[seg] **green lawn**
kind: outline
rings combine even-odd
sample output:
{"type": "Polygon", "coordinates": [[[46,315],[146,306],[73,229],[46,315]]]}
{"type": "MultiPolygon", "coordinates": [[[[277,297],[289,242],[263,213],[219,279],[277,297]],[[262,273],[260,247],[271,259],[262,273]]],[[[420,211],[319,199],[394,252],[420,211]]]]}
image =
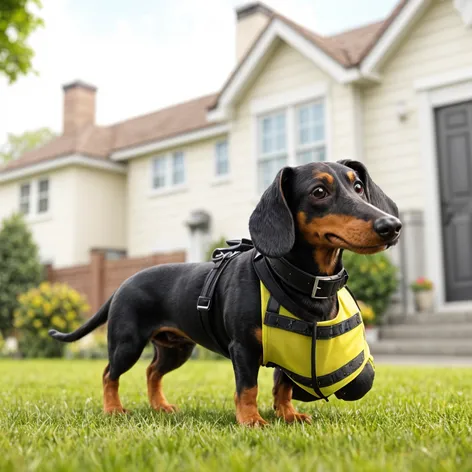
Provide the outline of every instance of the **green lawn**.
{"type": "Polygon", "coordinates": [[[271,422],[266,429],[251,430],[235,425],[233,398],[234,383],[231,366],[228,362],[192,361],[167,377],[166,388],[168,400],[179,405],[182,412],[172,416],[150,411],[147,405],[143,362],[122,378],[121,390],[124,407],[133,410],[129,416],[107,417],[101,413],[101,377],[104,361],[0,361],[0,471],[158,471],[217,470],[222,472],[259,470],[322,471],[472,471],[472,368],[411,368],[378,366],[374,390],[359,402],[345,403],[334,399],[328,403],[299,404],[300,410],[311,413],[314,420],[312,425],[286,425],[275,418],[271,408],[271,369],[262,369],[260,379],[260,404],[262,415],[271,422]]]}

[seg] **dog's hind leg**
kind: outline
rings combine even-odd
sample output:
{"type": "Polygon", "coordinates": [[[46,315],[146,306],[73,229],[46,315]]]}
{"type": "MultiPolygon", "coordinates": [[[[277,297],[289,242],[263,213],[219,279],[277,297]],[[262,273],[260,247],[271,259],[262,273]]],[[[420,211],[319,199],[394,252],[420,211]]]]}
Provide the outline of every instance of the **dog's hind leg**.
{"type": "Polygon", "coordinates": [[[132,337],[121,336],[120,342],[113,338],[113,342],[109,342],[109,363],[106,368],[103,375],[103,389],[104,409],[105,413],[126,413],[126,411],[122,406],[119,395],[119,379],[121,375],[129,370],[139,359],[148,340],[142,339],[136,339],[132,337]]]}
{"type": "Polygon", "coordinates": [[[147,378],[148,395],[150,404],[153,409],[157,411],[163,411],[169,413],[177,412],[177,407],[168,403],[163,392],[162,383],[162,379],[164,375],[176,369],[185,363],[190,357],[196,344],[190,343],[186,343],[175,347],[170,347],[157,344],[154,344],[155,352],[154,357],[146,372],[147,378]]]}

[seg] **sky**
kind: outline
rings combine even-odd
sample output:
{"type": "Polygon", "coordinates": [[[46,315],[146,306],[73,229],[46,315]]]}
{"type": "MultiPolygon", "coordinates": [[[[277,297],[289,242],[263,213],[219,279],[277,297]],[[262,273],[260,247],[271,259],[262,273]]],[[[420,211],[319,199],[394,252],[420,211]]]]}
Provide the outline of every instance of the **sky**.
{"type": "MultiPolygon", "coordinates": [[[[235,8],[249,2],[238,0],[44,0],[41,14],[46,26],[32,35],[29,42],[35,51],[34,68],[36,72],[20,79],[11,86],[0,76],[0,145],[5,142],[8,131],[16,134],[46,126],[61,133],[62,124],[63,84],[80,79],[97,86],[97,124],[106,125],[202,95],[218,91],[235,65],[235,8]]],[[[265,0],[265,4],[303,25],[321,34],[327,35],[384,18],[393,8],[398,0],[265,0]]]]}

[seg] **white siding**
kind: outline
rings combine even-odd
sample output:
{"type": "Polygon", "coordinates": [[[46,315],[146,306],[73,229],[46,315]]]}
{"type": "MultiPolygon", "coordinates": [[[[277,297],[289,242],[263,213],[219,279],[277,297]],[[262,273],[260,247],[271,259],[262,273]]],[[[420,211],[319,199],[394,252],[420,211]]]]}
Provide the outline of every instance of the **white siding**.
{"type": "Polygon", "coordinates": [[[74,259],[79,263],[85,263],[89,261],[89,253],[91,248],[126,249],[126,175],[82,167],[75,169],[74,175],[75,181],[76,202],[75,231],[74,259]]]}
{"type": "MultiPolygon", "coordinates": [[[[41,177],[49,177],[49,202],[50,208],[48,215],[28,216],[27,219],[35,241],[39,246],[41,259],[46,262],[52,262],[57,266],[65,266],[75,264],[74,254],[76,215],[74,211],[75,206],[75,173],[73,169],[62,169],[44,174],[40,174],[24,180],[5,183],[0,184],[0,220],[19,210],[19,188],[21,182],[33,181],[41,177]]],[[[36,201],[31,203],[35,205],[36,201]]]]}
{"type": "Polygon", "coordinates": [[[364,91],[364,128],[366,160],[372,175],[377,182],[399,205],[402,210],[422,209],[424,204],[425,185],[420,152],[420,135],[418,115],[418,98],[413,87],[414,80],[472,66],[472,30],[466,29],[451,0],[437,1],[424,15],[406,37],[403,43],[386,64],[381,72],[382,82],[364,91]],[[407,120],[402,122],[397,119],[396,106],[399,101],[405,101],[409,114],[407,120]]]}
{"type": "MultiPolygon", "coordinates": [[[[126,180],[125,176],[94,169],[78,168],[71,167],[33,176],[27,179],[0,184],[0,220],[19,210],[19,188],[21,182],[35,182],[42,177],[49,177],[49,211],[47,215],[28,215],[26,219],[32,232],[34,240],[38,244],[42,261],[53,263],[55,267],[64,267],[87,263],[89,259],[89,252],[92,247],[126,248],[125,232],[125,190],[126,180]]],[[[37,203],[32,201],[33,206],[37,203]]]]}

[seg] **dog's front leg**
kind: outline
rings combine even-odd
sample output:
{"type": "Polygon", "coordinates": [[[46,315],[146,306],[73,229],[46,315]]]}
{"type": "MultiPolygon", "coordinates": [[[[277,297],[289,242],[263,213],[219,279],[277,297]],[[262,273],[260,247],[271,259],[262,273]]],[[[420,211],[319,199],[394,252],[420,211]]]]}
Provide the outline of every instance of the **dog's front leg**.
{"type": "Polygon", "coordinates": [[[258,387],[257,383],[259,368],[259,356],[239,343],[233,341],[229,347],[229,351],[235,373],[236,387],[235,399],[236,411],[236,418],[239,424],[252,427],[263,426],[268,423],[259,415],[257,404],[258,387]]]}

